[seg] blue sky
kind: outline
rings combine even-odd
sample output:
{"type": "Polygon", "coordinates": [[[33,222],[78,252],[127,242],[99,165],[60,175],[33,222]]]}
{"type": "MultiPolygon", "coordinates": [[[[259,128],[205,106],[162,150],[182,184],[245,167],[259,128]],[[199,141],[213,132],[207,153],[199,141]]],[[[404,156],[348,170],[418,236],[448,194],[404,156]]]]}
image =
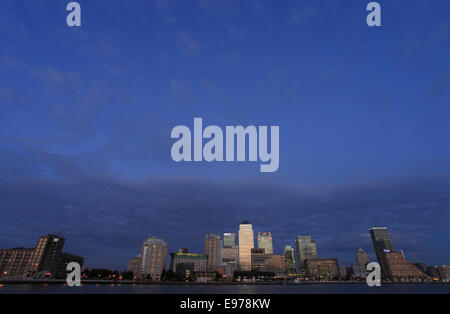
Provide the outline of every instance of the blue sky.
{"type": "Polygon", "coordinates": [[[67,230],[68,250],[87,256],[87,264],[124,268],[128,257],[135,254],[146,235],[153,234],[167,238],[172,251],[182,246],[201,252],[204,233],[236,231],[241,220],[255,221],[255,230],[273,232],[278,250],[298,234],[309,233],[318,240],[321,256],[337,256],[345,264],[351,264],[354,247],[361,245],[372,254],[367,229],[376,224],[389,226],[399,249],[404,247],[408,257],[431,264],[450,263],[449,213],[450,127],[450,3],[446,1],[382,1],[382,28],[369,28],[365,23],[367,1],[301,1],[242,0],[156,1],[82,1],[82,28],[69,28],[65,23],[67,1],[2,0],[0,4],[0,182],[2,189],[0,210],[6,219],[0,220],[0,247],[32,246],[39,233],[47,233],[62,225],[67,230]],[[259,173],[259,164],[174,163],[170,156],[172,127],[193,124],[193,117],[203,117],[205,125],[280,125],[280,169],[274,174],[259,173]],[[174,229],[158,227],[157,220],[164,220],[174,229]],[[45,215],[39,224],[28,220],[45,215]],[[117,197],[128,202],[109,202],[117,197]]]}

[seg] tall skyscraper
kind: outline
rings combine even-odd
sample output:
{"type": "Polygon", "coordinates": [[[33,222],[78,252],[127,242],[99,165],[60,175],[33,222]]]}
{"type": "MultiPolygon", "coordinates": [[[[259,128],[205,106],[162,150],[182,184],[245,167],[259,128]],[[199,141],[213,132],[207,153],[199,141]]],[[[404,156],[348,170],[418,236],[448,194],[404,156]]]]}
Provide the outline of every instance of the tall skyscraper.
{"type": "Polygon", "coordinates": [[[385,265],[384,253],[395,251],[390,237],[388,231],[387,227],[374,227],[369,230],[376,255],[379,264],[380,264],[383,277],[386,278],[387,276],[387,265],[385,265]]]}
{"type": "Polygon", "coordinates": [[[239,233],[239,262],[241,271],[251,271],[251,251],[254,247],[254,236],[252,226],[248,221],[245,221],[240,224],[239,233]]]}
{"type": "Polygon", "coordinates": [[[218,267],[222,262],[222,240],[220,235],[208,233],[205,237],[205,248],[204,253],[209,256],[208,257],[208,270],[211,271],[217,271],[218,267]]]}
{"type": "Polygon", "coordinates": [[[223,246],[224,247],[231,247],[236,246],[236,234],[234,233],[224,233],[223,246]]]}
{"type": "Polygon", "coordinates": [[[361,247],[357,247],[355,254],[355,257],[357,265],[361,273],[366,271],[366,266],[369,262],[368,256],[361,247]]]}
{"type": "Polygon", "coordinates": [[[297,255],[297,259],[299,270],[304,268],[305,267],[305,263],[304,263],[306,259],[312,259],[317,258],[317,251],[316,244],[314,240],[311,240],[311,238],[308,234],[308,236],[297,236],[295,241],[296,245],[297,255]]]}
{"type": "Polygon", "coordinates": [[[148,237],[144,242],[142,247],[140,264],[140,274],[142,278],[150,274],[153,280],[160,280],[162,272],[166,267],[167,259],[167,243],[162,238],[152,237],[148,237]]]}
{"type": "Polygon", "coordinates": [[[296,273],[296,267],[294,249],[292,246],[288,245],[285,246],[284,247],[284,253],[286,266],[288,274],[289,275],[295,275],[296,273]]]}
{"type": "Polygon", "coordinates": [[[273,247],[271,233],[269,232],[258,232],[258,248],[264,248],[265,250],[265,254],[273,254],[273,247]]]}

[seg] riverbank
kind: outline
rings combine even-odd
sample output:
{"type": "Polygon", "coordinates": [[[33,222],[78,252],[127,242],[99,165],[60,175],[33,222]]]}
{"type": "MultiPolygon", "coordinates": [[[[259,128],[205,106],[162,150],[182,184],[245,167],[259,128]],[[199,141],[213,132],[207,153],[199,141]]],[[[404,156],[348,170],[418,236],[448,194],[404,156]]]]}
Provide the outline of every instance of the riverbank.
{"type": "MultiPolygon", "coordinates": [[[[367,284],[362,281],[323,281],[317,282],[313,281],[293,282],[272,281],[270,282],[231,282],[227,281],[221,282],[164,282],[135,281],[93,280],[82,280],[81,285],[184,285],[209,285],[213,286],[228,285],[325,285],[323,284],[332,285],[340,285],[367,284]]],[[[9,279],[7,280],[0,280],[0,284],[27,284],[46,285],[44,284],[53,285],[65,285],[67,280],[59,279],[9,279]]],[[[399,284],[404,285],[450,285],[450,283],[440,282],[429,282],[425,283],[413,282],[382,282],[383,285],[395,285],[399,284]]]]}

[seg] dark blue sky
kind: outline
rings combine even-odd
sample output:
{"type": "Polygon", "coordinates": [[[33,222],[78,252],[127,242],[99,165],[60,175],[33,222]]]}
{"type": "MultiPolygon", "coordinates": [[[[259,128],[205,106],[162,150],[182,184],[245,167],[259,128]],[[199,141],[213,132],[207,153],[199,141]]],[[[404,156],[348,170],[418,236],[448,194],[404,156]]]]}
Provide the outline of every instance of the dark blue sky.
{"type": "Polygon", "coordinates": [[[298,234],[310,234],[317,240],[320,257],[338,257],[343,264],[353,263],[354,248],[359,244],[373,256],[367,230],[374,225],[389,226],[396,248],[403,249],[410,260],[434,264],[450,264],[450,31],[450,3],[446,0],[382,1],[382,28],[369,28],[366,24],[366,0],[318,1],[221,0],[155,1],[82,1],[82,28],[69,28],[65,23],[67,1],[1,0],[0,11],[0,247],[33,246],[39,234],[65,227],[68,251],[86,256],[87,265],[125,268],[129,257],[137,254],[145,237],[151,234],[167,238],[171,252],[183,246],[201,252],[205,232],[234,232],[244,218],[252,222],[256,231],[272,231],[276,253],[298,234]],[[259,163],[194,164],[173,162],[170,155],[172,127],[193,124],[193,117],[203,117],[205,125],[280,125],[280,169],[274,174],[259,173],[259,163]]]}

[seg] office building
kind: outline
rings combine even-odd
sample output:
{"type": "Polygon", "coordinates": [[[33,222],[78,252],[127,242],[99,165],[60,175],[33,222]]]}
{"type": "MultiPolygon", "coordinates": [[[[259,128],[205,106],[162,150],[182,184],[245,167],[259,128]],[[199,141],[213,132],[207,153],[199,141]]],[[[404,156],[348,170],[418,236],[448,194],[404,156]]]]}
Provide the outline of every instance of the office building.
{"type": "Polygon", "coordinates": [[[394,251],[394,247],[391,239],[389,235],[387,227],[374,227],[369,230],[373,245],[376,256],[381,268],[383,278],[387,278],[387,271],[386,267],[387,267],[384,263],[383,253],[386,252],[394,251]]]}
{"type": "Polygon", "coordinates": [[[222,259],[224,270],[224,275],[229,278],[233,278],[233,273],[239,269],[239,248],[236,244],[236,233],[224,233],[222,252],[222,259]]]}
{"type": "Polygon", "coordinates": [[[204,272],[208,271],[208,255],[204,254],[183,253],[177,252],[179,253],[170,253],[171,259],[170,265],[170,269],[175,273],[183,273],[183,270],[189,269],[191,273],[194,272],[204,272]]]}
{"type": "Polygon", "coordinates": [[[236,234],[234,233],[224,233],[223,243],[223,247],[231,247],[236,246],[236,234]]]}
{"type": "Polygon", "coordinates": [[[222,240],[220,235],[208,233],[205,237],[205,248],[204,253],[209,256],[208,257],[208,271],[217,271],[220,264],[222,264],[222,240]]]}
{"type": "Polygon", "coordinates": [[[229,262],[238,262],[239,260],[239,248],[238,246],[235,246],[231,247],[223,247],[222,250],[222,259],[224,263],[229,262]]]}
{"type": "Polygon", "coordinates": [[[265,254],[265,248],[252,248],[251,251],[251,263],[252,271],[256,271],[274,273],[278,276],[286,276],[287,272],[285,256],[283,255],[265,254]]]}
{"type": "Polygon", "coordinates": [[[284,250],[285,262],[288,275],[296,275],[296,265],[295,260],[294,249],[292,246],[288,245],[286,245],[285,247],[284,245],[284,250]]]}
{"type": "Polygon", "coordinates": [[[312,259],[317,258],[317,251],[316,244],[314,240],[311,240],[311,238],[308,234],[307,236],[297,236],[295,241],[297,253],[297,260],[299,271],[306,266],[305,265],[304,263],[306,259],[312,259]]]}
{"type": "Polygon", "coordinates": [[[271,233],[269,232],[258,232],[258,248],[261,248],[265,249],[265,254],[273,254],[273,247],[271,233]]]}
{"type": "Polygon", "coordinates": [[[254,236],[252,226],[248,221],[245,221],[240,224],[239,233],[239,263],[241,271],[251,271],[251,251],[254,247],[254,236]]]}
{"type": "Polygon", "coordinates": [[[263,248],[254,248],[252,249],[251,250],[251,270],[256,271],[265,271],[265,249],[263,248]]]}
{"type": "Polygon", "coordinates": [[[150,275],[153,280],[160,280],[162,272],[166,267],[167,259],[167,243],[161,238],[153,237],[149,237],[144,241],[141,252],[140,269],[140,276],[144,278],[150,275]]]}

